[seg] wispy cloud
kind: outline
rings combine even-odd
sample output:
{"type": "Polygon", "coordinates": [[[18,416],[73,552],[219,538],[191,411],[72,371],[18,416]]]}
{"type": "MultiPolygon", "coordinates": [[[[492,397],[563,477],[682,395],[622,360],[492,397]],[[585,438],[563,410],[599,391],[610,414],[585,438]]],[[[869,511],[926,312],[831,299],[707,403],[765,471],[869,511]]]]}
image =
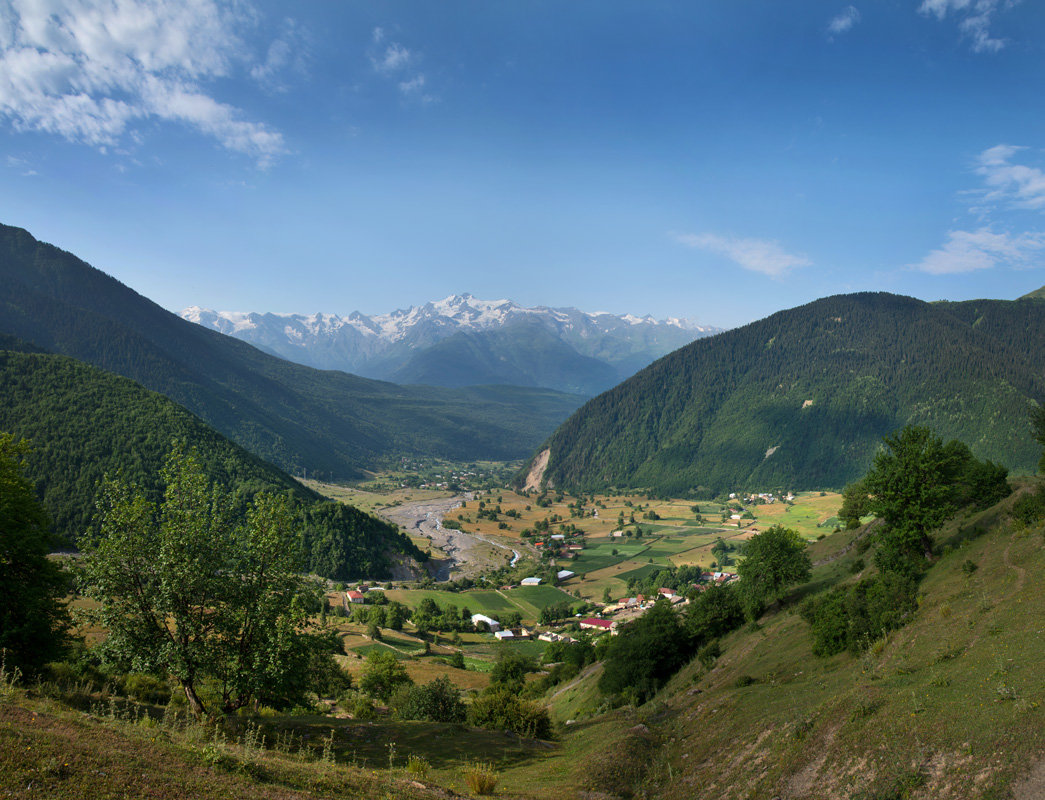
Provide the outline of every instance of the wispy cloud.
{"type": "Polygon", "coordinates": [[[994,205],[1004,204],[1011,207],[1027,209],[1045,209],[1045,172],[1041,168],[1013,162],[1017,155],[1026,152],[1029,148],[1002,144],[985,150],[976,159],[976,171],[984,180],[986,188],[979,193],[987,203],[994,205]]]}
{"type": "Polygon", "coordinates": [[[813,263],[804,255],[788,253],[775,241],[757,239],[722,236],[711,233],[679,234],[675,236],[676,240],[685,245],[726,257],[743,268],[774,277],[782,276],[795,267],[807,266],[813,263]]]}
{"type": "Polygon", "coordinates": [[[1005,47],[1006,40],[992,36],[990,29],[993,19],[999,10],[1006,10],[1017,4],[1020,0],[922,0],[918,10],[922,14],[942,20],[952,14],[960,20],[958,24],[961,35],[970,41],[974,52],[985,53],[997,52],[1005,47]]]}
{"type": "Polygon", "coordinates": [[[233,64],[247,59],[247,50],[235,31],[246,21],[234,9],[211,0],[180,2],[149,0],[10,0],[6,10],[0,10],[0,116],[8,118],[17,129],[41,131],[103,149],[141,138],[140,124],[151,119],[183,124],[217,140],[224,148],[248,155],[264,166],[286,149],[282,135],[262,123],[247,120],[239,109],[216,99],[205,91],[203,83],[230,75],[233,64]]]}
{"type": "Polygon", "coordinates": [[[310,51],[308,37],[295,20],[288,18],[283,21],[283,28],[279,36],[270,43],[263,61],[250,68],[250,75],[270,92],[287,92],[290,88],[284,76],[288,73],[303,76],[307,74],[310,51]]]}
{"type": "Polygon", "coordinates": [[[936,275],[965,273],[1004,266],[1019,268],[1033,266],[1032,258],[1045,248],[1045,234],[1027,233],[1016,236],[1005,233],[995,233],[986,227],[973,231],[949,231],[947,240],[942,247],[931,252],[919,263],[910,266],[914,269],[936,275]]]}
{"type": "Polygon", "coordinates": [[[828,25],[827,31],[830,39],[836,36],[847,32],[860,21],[861,15],[858,9],[854,6],[850,5],[833,18],[828,25]]]}
{"type": "Polygon", "coordinates": [[[397,88],[404,97],[419,100],[426,103],[434,101],[434,97],[424,91],[427,81],[425,74],[415,69],[416,64],[421,60],[419,54],[396,41],[390,41],[384,28],[378,27],[372,31],[372,41],[375,46],[368,57],[375,72],[395,81],[397,88]]]}

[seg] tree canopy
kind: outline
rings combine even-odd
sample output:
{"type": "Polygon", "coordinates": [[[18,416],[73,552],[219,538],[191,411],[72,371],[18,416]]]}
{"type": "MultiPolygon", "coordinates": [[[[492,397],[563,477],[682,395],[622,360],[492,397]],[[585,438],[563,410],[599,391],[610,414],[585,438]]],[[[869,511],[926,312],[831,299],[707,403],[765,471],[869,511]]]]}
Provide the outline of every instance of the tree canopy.
{"type": "Polygon", "coordinates": [[[3,603],[0,607],[0,653],[9,672],[15,669],[32,676],[43,664],[57,657],[63,643],[67,617],[63,599],[67,586],[66,577],[58,565],[47,558],[51,541],[48,517],[23,473],[23,461],[29,450],[27,442],[15,442],[13,436],[4,432],[0,437],[0,584],[3,588],[3,603]]]}
{"type": "Polygon", "coordinates": [[[208,713],[197,689],[204,678],[217,682],[222,710],[228,713],[257,700],[276,705],[294,703],[309,685],[302,677],[319,672],[309,668],[326,646],[318,633],[308,629],[308,613],[317,601],[317,587],[298,576],[301,532],[285,495],[257,494],[244,518],[234,514],[230,495],[209,483],[194,455],[175,448],[161,472],[165,486],[160,504],[152,503],[132,487],[114,479],[106,482],[98,507],[99,527],[80,542],[84,553],[79,576],[83,593],[101,604],[94,615],[109,634],[99,649],[107,661],[133,671],[169,673],[179,682],[195,715],[208,713]]]}
{"type": "Polygon", "coordinates": [[[910,575],[918,573],[932,557],[933,534],[944,521],[966,504],[986,508],[1008,495],[1010,490],[1006,481],[1007,469],[990,461],[978,461],[963,442],[952,440],[946,444],[927,427],[908,426],[883,439],[885,448],[876,455],[873,465],[861,483],[868,494],[866,508],[885,523],[875,558],[879,569],[910,575]]]}
{"type": "Polygon", "coordinates": [[[775,525],[752,537],[745,545],[745,557],[736,568],[741,581],[738,586],[745,608],[750,616],[755,617],[765,605],[779,599],[788,587],[808,579],[811,571],[811,564],[805,542],[797,532],[779,525],[775,525]]]}

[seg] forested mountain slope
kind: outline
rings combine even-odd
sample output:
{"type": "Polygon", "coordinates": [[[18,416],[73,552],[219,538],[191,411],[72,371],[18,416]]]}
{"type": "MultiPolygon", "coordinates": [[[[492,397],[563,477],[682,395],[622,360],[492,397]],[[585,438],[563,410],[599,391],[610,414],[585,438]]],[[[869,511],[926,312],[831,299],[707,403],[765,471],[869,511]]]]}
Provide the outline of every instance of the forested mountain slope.
{"type": "Polygon", "coordinates": [[[140,486],[154,500],[160,499],[160,470],[175,441],[181,442],[195,453],[210,480],[245,498],[259,491],[290,492],[307,523],[304,543],[306,565],[312,570],[331,577],[375,576],[387,574],[386,550],[421,556],[394,526],[349,507],[329,502],[274,467],[226,439],[188,411],[159,394],[146,390],[136,383],[65,356],[0,350],[0,430],[29,440],[32,447],[26,470],[51,517],[61,544],[71,547],[92,522],[99,483],[106,474],[140,486]]]}
{"type": "Polygon", "coordinates": [[[865,472],[882,437],[906,424],[928,425],[946,439],[961,438],[977,456],[1001,462],[1018,471],[1032,471],[1039,457],[1029,429],[1028,404],[1045,400],[1045,302],[1035,299],[932,304],[883,292],[833,296],[694,343],[663,358],[619,386],[591,400],[559,428],[541,449],[551,451],[543,480],[550,485],[587,489],[615,486],[643,487],[670,494],[705,494],[743,486],[806,489],[841,487],[865,472]]]}
{"type": "Polygon", "coordinates": [[[448,459],[509,458],[524,456],[580,403],[580,398],[542,389],[473,388],[465,390],[407,387],[295,365],[264,353],[247,344],[179,318],[67,252],[37,241],[23,229],[0,225],[0,334],[12,335],[47,350],[75,357],[129,378],[182,404],[229,438],[286,470],[302,469],[331,478],[347,478],[391,454],[437,455],[448,459]]]}

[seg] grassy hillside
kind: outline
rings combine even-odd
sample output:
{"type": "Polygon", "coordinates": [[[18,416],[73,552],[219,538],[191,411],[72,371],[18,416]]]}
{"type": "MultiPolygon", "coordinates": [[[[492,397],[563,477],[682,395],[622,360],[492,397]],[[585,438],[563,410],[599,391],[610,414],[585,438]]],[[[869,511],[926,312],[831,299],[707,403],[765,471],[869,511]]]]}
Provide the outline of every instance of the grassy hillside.
{"type": "Polygon", "coordinates": [[[501,387],[468,389],[402,387],[338,372],[307,368],[270,356],[243,342],[182,320],[71,254],[37,241],[25,230],[0,225],[0,279],[5,287],[0,302],[0,334],[17,337],[45,350],[74,357],[129,378],[180,403],[238,444],[283,469],[345,479],[391,455],[412,454],[459,459],[522,457],[579,405],[581,398],[548,390],[501,387]]]}
{"type": "Polygon", "coordinates": [[[935,304],[888,294],[857,294],[829,297],[692,344],[670,354],[612,390],[594,398],[562,425],[541,448],[551,450],[544,482],[573,489],[597,490],[612,486],[650,488],[664,495],[707,495],[740,487],[812,489],[842,486],[864,473],[883,436],[907,424],[928,425],[945,438],[960,438],[980,457],[1000,461],[1017,471],[1032,471],[1039,455],[1029,431],[1028,404],[1045,400],[1042,359],[1045,352],[1045,304],[1038,300],[935,304]]]}
{"type": "MultiPolygon", "coordinates": [[[[723,654],[709,671],[695,661],[675,677],[655,700],[635,712],[621,712],[612,741],[588,753],[589,764],[616,764],[616,769],[596,770],[590,787],[627,797],[632,790],[656,798],[904,798],[1037,798],[1045,785],[1045,741],[1041,736],[1045,706],[1045,673],[1040,668],[1040,654],[1045,651],[1045,539],[1042,528],[1015,530],[1007,513],[1018,494],[992,509],[952,521],[937,538],[943,553],[921,584],[918,609],[909,625],[876,642],[860,657],[843,653],[826,659],[812,657],[808,626],[793,608],[765,616],[757,630],[746,628],[723,639],[723,654]],[[645,748],[643,737],[656,742],[655,757],[636,763],[633,748],[645,748]],[[640,723],[647,727],[640,737],[630,727],[640,723]]],[[[816,567],[810,584],[795,591],[796,600],[840,582],[857,580],[850,570],[862,553],[847,546],[864,531],[832,535],[812,547],[816,567]]],[[[558,703],[583,693],[599,676],[595,674],[566,690],[558,703]]],[[[585,703],[564,706],[572,716],[598,705],[598,696],[590,693],[585,703]]],[[[591,722],[605,725],[608,718],[596,716],[591,722]]]]}
{"type": "Polygon", "coordinates": [[[27,477],[34,482],[63,545],[71,547],[91,523],[98,486],[103,476],[120,474],[125,481],[140,485],[154,501],[160,497],[159,470],[176,439],[192,447],[210,480],[245,497],[262,490],[292,493],[306,518],[305,562],[313,572],[342,579],[388,574],[387,550],[421,555],[394,526],[353,508],[326,501],[283,472],[226,439],[188,411],[159,394],[146,390],[134,382],[64,356],[0,350],[0,430],[30,440],[33,450],[27,462],[27,477]]]}
{"type": "MultiPolygon", "coordinates": [[[[864,529],[834,534],[811,545],[815,567],[810,583],[796,588],[787,606],[722,639],[722,655],[708,668],[695,661],[681,670],[653,700],[638,708],[607,710],[596,688],[602,665],[593,664],[543,698],[561,724],[553,742],[539,742],[459,725],[400,721],[381,716],[375,723],[301,711],[263,716],[265,748],[248,735],[250,720],[233,719],[222,732],[164,719],[162,706],[146,713],[114,699],[44,684],[29,692],[0,686],[0,788],[14,796],[107,797],[130,791],[157,797],[301,797],[432,797],[469,796],[467,772],[476,761],[489,762],[497,773],[496,796],[523,798],[622,798],[794,800],[972,800],[1040,798],[1045,784],[1045,673],[1039,667],[1045,647],[1045,526],[1014,526],[1008,510],[1031,486],[1025,479],[1014,496],[983,512],[965,514],[945,525],[937,538],[940,554],[919,588],[919,606],[906,626],[871,644],[862,655],[812,656],[809,628],[795,610],[806,597],[832,586],[860,579],[859,559],[870,563],[874,533],[864,529]],[[425,759],[424,775],[406,771],[409,757],[425,759]],[[72,706],[47,699],[61,694],[72,706]]],[[[437,663],[450,648],[445,641],[425,657],[418,641],[404,632],[388,639],[401,650],[417,681],[455,671],[437,663]]],[[[478,690],[486,676],[458,670],[478,690]]],[[[351,651],[375,646],[355,634],[351,651]]]]}

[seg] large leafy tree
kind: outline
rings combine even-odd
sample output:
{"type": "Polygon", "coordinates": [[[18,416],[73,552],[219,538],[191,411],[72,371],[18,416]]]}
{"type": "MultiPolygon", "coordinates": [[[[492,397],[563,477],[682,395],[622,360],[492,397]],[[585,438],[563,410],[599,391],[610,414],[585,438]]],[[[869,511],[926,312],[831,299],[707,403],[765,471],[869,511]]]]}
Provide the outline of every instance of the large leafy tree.
{"type": "Polygon", "coordinates": [[[744,548],[744,558],[736,568],[741,581],[738,586],[745,609],[751,617],[756,617],[766,605],[779,599],[788,587],[808,579],[811,572],[811,563],[805,542],[797,532],[779,525],[775,525],[749,539],[744,548]]]}
{"type": "Polygon", "coordinates": [[[191,708],[198,717],[208,712],[198,692],[201,680],[214,680],[220,691],[221,710],[229,713],[254,701],[289,702],[302,692],[308,664],[322,653],[321,636],[308,630],[308,613],[316,601],[316,588],[297,574],[301,532],[285,495],[258,494],[245,514],[235,512],[231,496],[209,483],[195,456],[176,446],[162,470],[164,494],[158,506],[121,481],[106,481],[98,506],[99,528],[80,543],[84,554],[79,575],[84,594],[100,602],[95,616],[108,633],[101,652],[113,663],[133,670],[171,674],[180,684],[191,708]]]}
{"type": "Polygon", "coordinates": [[[31,675],[59,653],[64,642],[67,618],[63,597],[67,588],[66,576],[57,564],[48,559],[51,537],[47,514],[36,498],[31,485],[23,474],[23,460],[30,449],[25,441],[15,442],[11,434],[0,434],[0,585],[3,589],[3,601],[0,605],[0,650],[7,669],[31,675]]]}
{"type": "Polygon", "coordinates": [[[863,480],[863,486],[868,494],[867,509],[885,522],[875,561],[881,570],[914,576],[932,559],[933,532],[960,508],[968,504],[984,509],[1005,497],[1010,491],[1006,481],[1007,469],[989,461],[981,462],[974,458],[966,445],[954,439],[946,444],[927,427],[908,426],[884,439],[885,448],[877,454],[872,467],[863,480]]]}

